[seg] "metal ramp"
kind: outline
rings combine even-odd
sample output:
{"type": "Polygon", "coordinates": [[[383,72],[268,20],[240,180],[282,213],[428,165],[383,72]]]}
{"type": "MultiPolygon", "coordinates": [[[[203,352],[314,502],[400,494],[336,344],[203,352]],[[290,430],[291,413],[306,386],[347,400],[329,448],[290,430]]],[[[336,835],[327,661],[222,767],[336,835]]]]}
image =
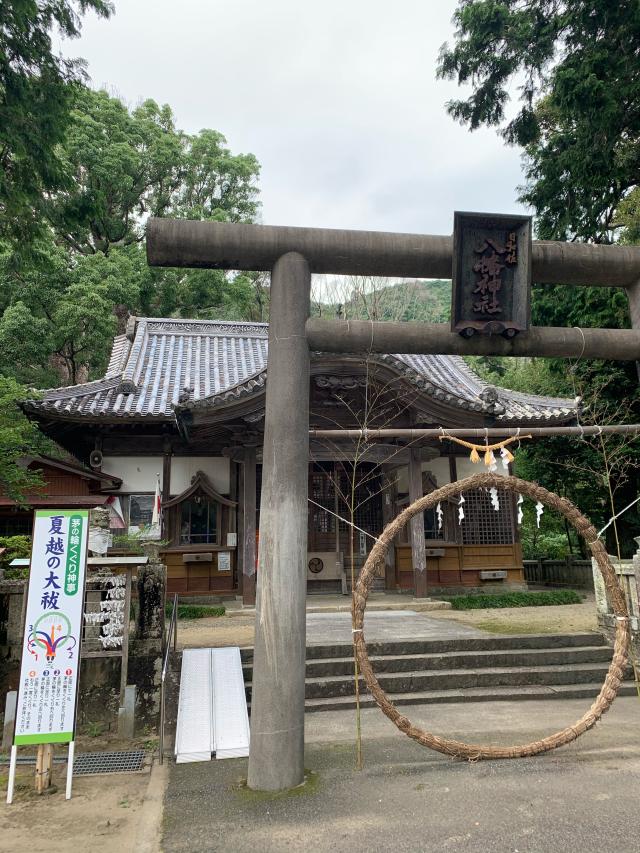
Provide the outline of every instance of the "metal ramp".
{"type": "Polygon", "coordinates": [[[183,652],[175,747],[176,763],[211,760],[213,754],[218,758],[242,757],[249,755],[249,724],[240,652],[238,646],[212,649],[188,649],[183,652]]]}

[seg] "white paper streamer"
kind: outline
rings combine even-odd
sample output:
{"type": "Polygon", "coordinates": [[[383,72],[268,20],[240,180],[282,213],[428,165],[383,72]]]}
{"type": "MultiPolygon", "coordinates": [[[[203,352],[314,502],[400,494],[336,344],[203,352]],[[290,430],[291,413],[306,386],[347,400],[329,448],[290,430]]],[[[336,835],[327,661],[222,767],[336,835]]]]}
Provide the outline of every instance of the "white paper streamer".
{"type": "Polygon", "coordinates": [[[489,490],[490,497],[493,509],[496,511],[499,511],[500,507],[498,492],[496,487],[491,487],[489,490]]]}
{"type": "Polygon", "coordinates": [[[535,505],[536,513],[536,522],[538,529],[540,526],[540,522],[544,509],[544,505],[539,501],[535,505]]]}
{"type": "Polygon", "coordinates": [[[522,523],[523,519],[523,511],[522,507],[523,501],[523,495],[519,495],[517,502],[517,523],[519,527],[522,523]]]}
{"type": "Polygon", "coordinates": [[[443,520],[443,511],[441,507],[441,503],[439,501],[436,507],[437,522],[438,526],[438,530],[442,530],[443,520]]]}
{"type": "Polygon", "coordinates": [[[502,465],[504,470],[508,472],[509,464],[508,453],[505,447],[500,449],[500,454],[502,458],[502,465]]]}
{"type": "Polygon", "coordinates": [[[461,524],[465,517],[464,509],[462,505],[466,502],[462,494],[460,496],[458,508],[458,516],[459,524],[461,524]]]}

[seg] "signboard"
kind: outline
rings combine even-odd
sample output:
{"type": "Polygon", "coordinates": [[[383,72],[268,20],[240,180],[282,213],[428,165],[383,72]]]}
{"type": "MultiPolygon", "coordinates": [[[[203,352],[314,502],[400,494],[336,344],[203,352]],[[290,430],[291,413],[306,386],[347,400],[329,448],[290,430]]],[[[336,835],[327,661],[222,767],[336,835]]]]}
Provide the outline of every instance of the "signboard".
{"type": "Polygon", "coordinates": [[[222,551],[218,553],[218,572],[226,572],[231,571],[231,556],[229,552],[222,551]]]}
{"type": "Polygon", "coordinates": [[[14,741],[14,745],[73,742],[82,632],[88,525],[88,510],[40,510],[35,513],[32,551],[14,741]]]}
{"type": "Polygon", "coordinates": [[[528,329],[530,317],[531,257],[531,217],[455,212],[454,217],[454,232],[452,285],[452,330],[469,337],[476,333],[487,334],[501,334],[508,338],[528,329]]]}

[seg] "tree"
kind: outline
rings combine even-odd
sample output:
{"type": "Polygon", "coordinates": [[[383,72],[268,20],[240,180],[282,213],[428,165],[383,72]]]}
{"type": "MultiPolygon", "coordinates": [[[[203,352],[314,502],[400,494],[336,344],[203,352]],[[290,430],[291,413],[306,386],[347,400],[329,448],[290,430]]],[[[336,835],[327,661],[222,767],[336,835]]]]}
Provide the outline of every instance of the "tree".
{"type": "Polygon", "coordinates": [[[252,154],[231,154],[221,133],[205,129],[192,136],[177,130],[171,107],[148,100],[131,112],[122,101],[103,92],[83,88],[77,90],[71,117],[73,121],[61,146],[61,157],[73,181],[71,189],[49,195],[45,204],[45,212],[57,238],[75,252],[83,254],[108,253],[114,248],[126,246],[144,240],[144,224],[147,217],[167,215],[201,219],[208,218],[231,221],[253,221],[258,211],[256,180],[259,174],[259,164],[252,154]]]}
{"type": "Polygon", "coordinates": [[[638,182],[640,173],[640,91],[637,82],[640,71],[640,6],[636,3],[613,3],[603,0],[460,0],[453,19],[457,26],[455,47],[442,46],[438,76],[457,80],[459,84],[472,84],[469,97],[448,103],[449,113],[473,130],[483,125],[500,127],[505,140],[525,148],[527,185],[521,198],[536,209],[538,233],[542,238],[608,240],[616,226],[616,210],[621,201],[638,182]],[[511,88],[518,85],[519,107],[512,117],[507,117],[511,88]]]}
{"type": "MultiPolygon", "coordinates": [[[[438,75],[472,85],[469,97],[448,103],[449,113],[472,129],[485,125],[498,127],[507,142],[523,147],[526,182],[520,198],[535,210],[537,235],[544,239],[636,242],[639,236],[640,148],[640,90],[636,84],[640,73],[640,4],[603,0],[460,0],[454,18],[457,27],[455,47],[442,46],[438,75]],[[513,114],[508,114],[509,91],[518,85],[519,105],[513,114]]],[[[601,519],[609,504],[608,487],[612,486],[617,508],[633,501],[640,487],[640,454],[635,443],[624,450],[624,471],[615,469],[601,489],[593,489],[594,479],[584,473],[601,464],[605,449],[556,438],[523,452],[529,474],[549,487],[572,496],[581,507],[601,519]],[[570,456],[583,474],[547,464],[570,456]]],[[[538,379],[545,375],[546,393],[563,393],[567,378],[592,401],[592,415],[597,420],[624,400],[626,419],[636,422],[640,416],[640,398],[635,365],[580,360],[568,372],[566,362],[551,359],[546,368],[538,369],[538,379]]],[[[626,296],[622,290],[558,286],[535,287],[532,302],[532,322],[537,325],[622,328],[631,326],[626,296]]],[[[634,511],[621,518],[619,529],[622,552],[634,551],[633,536],[640,532],[638,513],[634,511]]],[[[513,374],[507,367],[501,382],[508,387],[513,374]]]]}
{"type": "Polygon", "coordinates": [[[51,452],[51,444],[27,418],[23,415],[18,406],[19,401],[29,395],[28,390],[11,379],[0,375],[0,490],[6,495],[19,502],[24,502],[26,494],[35,492],[43,484],[39,474],[30,471],[20,464],[22,458],[26,455],[41,452],[51,452]]]}
{"type": "Polygon", "coordinates": [[[74,90],[84,76],[82,60],[65,59],[53,52],[50,32],[55,28],[66,38],[78,37],[81,29],[81,16],[90,10],[103,17],[109,17],[113,7],[109,0],[4,0],[0,12],[0,160],[2,167],[0,182],[0,237],[12,237],[23,241],[30,238],[40,224],[40,209],[44,194],[68,186],[64,165],[56,149],[69,127],[69,110],[74,90]]]}
{"type": "Polygon", "coordinates": [[[149,100],[131,111],[118,98],[79,87],[75,93],[71,124],[59,148],[66,174],[73,176],[71,186],[45,195],[40,208],[48,227],[32,242],[32,251],[18,265],[9,245],[0,257],[0,370],[20,381],[47,386],[80,382],[101,374],[106,366],[114,333],[123,331],[128,314],[250,320],[258,309],[256,276],[230,275],[222,271],[149,269],[144,250],[144,227],[147,216],[168,215],[247,221],[258,215],[256,180],[260,169],[254,156],[231,153],[222,134],[207,129],[191,137],[176,129],[172,110],[149,100]]]}

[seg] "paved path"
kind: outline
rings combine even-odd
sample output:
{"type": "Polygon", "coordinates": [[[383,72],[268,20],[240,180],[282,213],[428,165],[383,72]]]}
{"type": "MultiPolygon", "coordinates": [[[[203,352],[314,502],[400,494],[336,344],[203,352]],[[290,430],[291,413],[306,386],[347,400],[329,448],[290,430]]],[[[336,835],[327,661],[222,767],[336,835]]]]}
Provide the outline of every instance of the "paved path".
{"type": "MultiPolygon", "coordinates": [[[[609,850],[630,853],[638,850],[637,808],[640,785],[640,702],[635,698],[618,699],[601,724],[576,742],[535,759],[470,763],[453,761],[423,748],[399,733],[377,709],[363,711],[365,770],[353,771],[353,712],[332,712],[308,715],[306,765],[315,774],[310,785],[284,795],[255,794],[241,786],[248,765],[245,759],[172,766],[165,800],[164,853],[221,851],[273,853],[296,851],[367,853],[411,851],[477,853],[598,853],[609,850]]],[[[429,724],[433,730],[479,742],[524,742],[562,727],[580,717],[587,705],[582,701],[533,702],[422,706],[410,708],[412,720],[429,724]]]]}
{"type": "MultiPolygon", "coordinates": [[[[365,613],[365,635],[367,642],[390,640],[413,639],[441,639],[488,636],[487,632],[443,619],[436,619],[427,614],[405,611],[388,611],[365,613]]],[[[307,613],[307,644],[317,644],[327,642],[351,642],[351,617],[350,613],[307,613]]]]}

